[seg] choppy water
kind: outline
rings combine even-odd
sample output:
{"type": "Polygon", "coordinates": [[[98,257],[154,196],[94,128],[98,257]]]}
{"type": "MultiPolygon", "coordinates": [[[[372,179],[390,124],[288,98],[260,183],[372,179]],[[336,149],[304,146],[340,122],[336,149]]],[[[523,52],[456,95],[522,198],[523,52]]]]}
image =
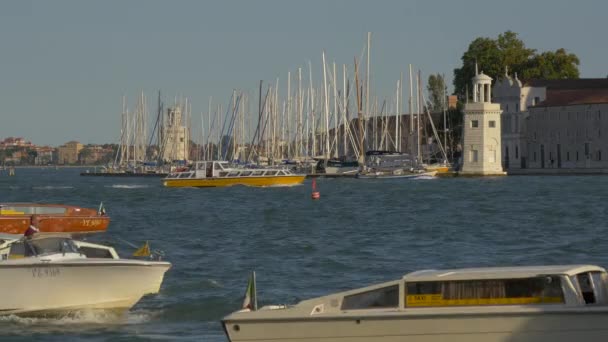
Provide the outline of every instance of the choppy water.
{"type": "Polygon", "coordinates": [[[60,319],[28,319],[13,317],[0,317],[0,339],[48,341],[81,340],[118,341],[142,340],[225,341],[219,321],[226,314],[240,307],[249,271],[257,270],[259,303],[293,303],[301,299],[393,279],[417,269],[494,265],[521,265],[567,263],[589,263],[608,266],[607,210],[608,178],[600,176],[467,178],[418,180],[390,180],[320,179],[317,183],[322,196],[320,201],[310,200],[310,183],[290,188],[165,189],[156,178],[111,178],[79,177],[79,169],[18,169],[15,178],[0,174],[0,202],[14,201],[59,203],[97,207],[102,200],[112,220],[108,232],[95,239],[112,243],[124,257],[135,250],[123,241],[138,245],[149,239],[152,249],[162,249],[174,266],[167,274],[160,294],[143,300],[124,317],[86,314],[60,319]]]}

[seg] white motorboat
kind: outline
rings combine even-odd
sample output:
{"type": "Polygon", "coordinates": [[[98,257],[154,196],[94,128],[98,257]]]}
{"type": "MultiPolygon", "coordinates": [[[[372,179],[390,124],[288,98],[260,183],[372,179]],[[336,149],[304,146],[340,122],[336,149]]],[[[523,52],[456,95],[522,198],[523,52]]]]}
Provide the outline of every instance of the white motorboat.
{"type": "Polygon", "coordinates": [[[604,268],[590,265],[563,265],[557,266],[482,268],[420,271],[407,274],[400,279],[380,284],[302,301],[293,306],[285,305],[265,306],[258,310],[242,309],[223,318],[224,329],[230,341],[335,342],[341,341],[358,342],[370,341],[393,342],[401,341],[414,342],[570,342],[576,340],[591,342],[608,341],[608,276],[604,268]]]}
{"type": "Polygon", "coordinates": [[[127,310],[137,303],[144,295],[158,293],[165,273],[172,265],[168,262],[158,261],[121,259],[112,247],[81,241],[74,240],[65,234],[37,234],[31,237],[13,238],[3,236],[0,240],[0,292],[2,296],[0,303],[0,314],[53,314],[86,309],[127,310]]]}

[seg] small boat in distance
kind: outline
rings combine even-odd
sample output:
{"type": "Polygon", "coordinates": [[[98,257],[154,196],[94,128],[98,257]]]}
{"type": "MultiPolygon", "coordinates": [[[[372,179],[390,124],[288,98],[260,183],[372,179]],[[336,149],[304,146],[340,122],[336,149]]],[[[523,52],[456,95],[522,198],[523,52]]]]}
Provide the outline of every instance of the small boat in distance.
{"type": "Polygon", "coordinates": [[[261,187],[284,186],[291,186],[301,184],[307,176],[299,174],[294,174],[290,170],[282,168],[259,168],[233,167],[226,161],[198,161],[188,170],[177,172],[173,172],[163,179],[163,185],[167,187],[224,187],[238,185],[261,187]]]}
{"type": "Polygon", "coordinates": [[[379,284],[302,301],[294,305],[269,305],[256,310],[246,308],[231,314],[223,319],[224,330],[231,342],[246,341],[268,342],[272,341],[293,342],[365,341],[390,342],[404,341],[413,342],[543,342],[547,341],[568,342],[575,340],[590,342],[608,341],[608,275],[604,268],[591,265],[557,265],[553,266],[498,267],[441,270],[425,270],[410,273],[399,279],[379,284]]]}
{"type": "Polygon", "coordinates": [[[136,304],[144,295],[158,293],[166,271],[171,267],[171,263],[162,261],[121,259],[112,247],[86,242],[73,240],[68,234],[35,234],[27,237],[12,238],[0,235],[0,291],[3,295],[0,304],[0,315],[12,314],[25,316],[36,315],[64,315],[75,311],[96,309],[118,311],[126,311],[136,304]]]}
{"type": "Polygon", "coordinates": [[[62,232],[67,233],[93,233],[106,231],[110,221],[110,217],[105,214],[105,210],[101,204],[98,210],[67,205],[53,204],[23,203],[0,203],[0,233],[9,234],[16,234],[23,235],[30,226],[34,226],[42,233],[62,232]]]}

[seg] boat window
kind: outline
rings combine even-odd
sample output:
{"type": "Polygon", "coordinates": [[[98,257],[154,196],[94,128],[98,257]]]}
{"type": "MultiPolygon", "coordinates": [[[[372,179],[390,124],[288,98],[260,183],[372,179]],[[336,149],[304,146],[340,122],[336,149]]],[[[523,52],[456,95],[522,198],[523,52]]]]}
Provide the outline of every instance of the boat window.
{"type": "Polygon", "coordinates": [[[178,178],[179,174],[176,173],[172,173],[168,175],[167,178],[178,178]]]}
{"type": "Polygon", "coordinates": [[[179,178],[190,178],[192,177],[194,173],[192,172],[184,172],[179,175],[179,178]]]}
{"type": "Polygon", "coordinates": [[[364,309],[375,308],[382,308],[399,307],[399,286],[397,285],[387,287],[347,296],[345,296],[341,307],[342,310],[364,309]]]}
{"type": "Polygon", "coordinates": [[[481,305],[513,305],[536,304],[564,303],[564,296],[561,286],[561,279],[556,276],[539,277],[519,279],[451,281],[439,282],[420,282],[407,284],[406,306],[414,307],[419,306],[481,305]]]}
{"type": "Polygon", "coordinates": [[[581,292],[586,304],[592,304],[596,302],[594,291],[594,287],[589,273],[582,273],[577,275],[577,279],[581,292]]]}
{"type": "Polygon", "coordinates": [[[258,176],[263,174],[263,171],[253,171],[252,175],[254,176],[258,176]]]}
{"type": "Polygon", "coordinates": [[[235,177],[239,175],[239,171],[232,171],[228,173],[228,176],[231,177],[235,177]]]}
{"type": "Polygon", "coordinates": [[[273,173],[271,174],[275,176],[279,174],[279,171],[275,171],[270,173],[273,173]]]}
{"type": "Polygon", "coordinates": [[[43,238],[29,241],[26,241],[25,256],[42,255],[46,254],[59,253],[79,253],[78,249],[72,241],[68,239],[62,238],[43,238]]]}
{"type": "Polygon", "coordinates": [[[221,171],[220,173],[219,171],[219,177],[226,177],[228,174],[229,173],[225,171],[221,171]]]}
{"type": "Polygon", "coordinates": [[[80,252],[84,254],[87,258],[104,258],[113,259],[113,257],[109,250],[107,249],[83,246],[79,248],[80,252]]]}
{"type": "MultiPolygon", "coordinates": [[[[10,245],[9,259],[17,259],[25,257],[26,255],[25,249],[26,247],[22,241],[18,242],[15,242],[10,245]]],[[[33,255],[31,254],[33,253],[29,252],[28,255],[33,255]]],[[[29,246],[28,249],[29,250],[29,246]]]]}
{"type": "Polygon", "coordinates": [[[243,171],[241,174],[241,176],[249,176],[253,173],[250,171],[243,171]]]}

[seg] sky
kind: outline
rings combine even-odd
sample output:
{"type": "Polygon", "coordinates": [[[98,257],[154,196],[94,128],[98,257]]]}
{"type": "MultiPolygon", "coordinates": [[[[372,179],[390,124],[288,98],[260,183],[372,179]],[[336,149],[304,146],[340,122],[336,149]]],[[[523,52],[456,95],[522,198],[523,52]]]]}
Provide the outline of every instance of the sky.
{"type": "Polygon", "coordinates": [[[172,103],[176,96],[187,97],[191,102],[194,119],[207,112],[209,97],[216,103],[228,103],[234,88],[256,95],[259,80],[274,83],[279,77],[281,90],[286,85],[287,71],[295,73],[300,66],[305,73],[310,60],[315,82],[322,81],[321,52],[325,51],[328,63],[346,64],[352,70],[353,57],[364,57],[367,32],[372,32],[370,87],[377,96],[392,96],[401,72],[407,73],[409,63],[421,70],[424,80],[432,73],[444,74],[450,84],[454,68],[460,67],[462,55],[472,40],[479,37],[495,37],[508,30],[515,31],[528,47],[543,51],[564,48],[580,57],[581,77],[607,77],[608,47],[604,22],[608,8],[608,2],[596,0],[562,0],[540,1],[518,0],[409,0],[257,0],[161,1],[147,0],[63,1],[5,0],[0,2],[0,139],[12,136],[23,137],[35,144],[57,146],[73,139],[85,143],[119,143],[122,95],[127,97],[130,109],[134,107],[137,95],[143,91],[147,95],[151,113],[155,112],[157,91],[162,91],[164,103],[172,103]]]}

